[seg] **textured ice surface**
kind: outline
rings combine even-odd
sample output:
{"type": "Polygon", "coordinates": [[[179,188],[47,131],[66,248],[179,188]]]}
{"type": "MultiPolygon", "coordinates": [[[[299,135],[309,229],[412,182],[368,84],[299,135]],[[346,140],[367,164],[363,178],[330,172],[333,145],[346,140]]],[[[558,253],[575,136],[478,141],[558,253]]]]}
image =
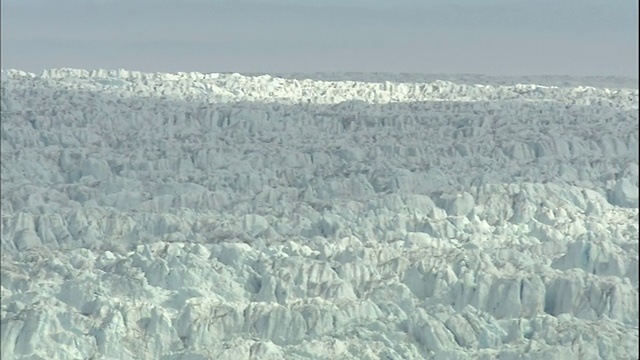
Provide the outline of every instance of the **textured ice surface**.
{"type": "Polygon", "coordinates": [[[630,359],[638,353],[638,89],[619,79],[552,79],[537,86],[499,79],[462,77],[457,80],[339,81],[330,73],[324,80],[231,74],[148,74],[125,71],[88,71],[61,69],[38,75],[12,70],[2,71],[1,175],[2,189],[1,352],[4,359],[630,359]]]}

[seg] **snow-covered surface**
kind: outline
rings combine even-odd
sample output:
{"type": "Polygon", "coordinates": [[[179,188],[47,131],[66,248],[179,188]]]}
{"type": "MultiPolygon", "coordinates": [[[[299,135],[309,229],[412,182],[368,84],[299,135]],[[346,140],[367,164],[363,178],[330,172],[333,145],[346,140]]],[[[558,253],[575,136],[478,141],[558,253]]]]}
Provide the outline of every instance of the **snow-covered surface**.
{"type": "Polygon", "coordinates": [[[633,359],[638,353],[638,90],[631,80],[596,87],[571,85],[561,78],[553,85],[510,84],[485,78],[454,82],[327,81],[232,74],[148,74],[125,71],[87,71],[60,69],[38,75],[3,69],[1,141],[2,191],[1,351],[3,359],[633,359]]]}

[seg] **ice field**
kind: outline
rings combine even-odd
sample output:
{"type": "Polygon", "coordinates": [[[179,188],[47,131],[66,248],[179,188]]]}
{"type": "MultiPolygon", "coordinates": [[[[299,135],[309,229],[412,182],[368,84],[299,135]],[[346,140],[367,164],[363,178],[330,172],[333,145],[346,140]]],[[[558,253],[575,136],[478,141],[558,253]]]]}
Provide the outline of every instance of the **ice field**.
{"type": "Polygon", "coordinates": [[[3,359],[230,359],[381,359],[633,359],[638,355],[638,80],[614,78],[514,78],[331,74],[247,75],[56,69],[39,75],[3,69],[1,92],[1,354],[3,359]]]}

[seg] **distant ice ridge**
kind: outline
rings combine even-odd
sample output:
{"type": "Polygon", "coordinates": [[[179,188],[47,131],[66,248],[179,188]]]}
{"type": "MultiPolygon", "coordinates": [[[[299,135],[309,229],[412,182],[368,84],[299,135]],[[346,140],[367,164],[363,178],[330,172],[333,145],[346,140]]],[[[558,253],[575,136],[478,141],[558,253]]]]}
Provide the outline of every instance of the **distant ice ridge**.
{"type": "Polygon", "coordinates": [[[1,107],[1,177],[2,290],[0,343],[2,359],[426,359],[634,359],[638,349],[638,89],[623,87],[500,85],[475,81],[390,82],[322,81],[230,74],[148,74],[125,71],[57,69],[38,75],[3,69],[1,107]]]}
{"type": "Polygon", "coordinates": [[[638,108],[638,89],[611,89],[580,86],[572,87],[543,86],[532,84],[520,84],[505,86],[455,84],[451,82],[438,80],[427,83],[396,83],[387,81],[376,83],[349,81],[322,81],[306,79],[301,80],[275,77],[267,75],[252,77],[239,74],[165,73],[145,73],[123,70],[102,70],[54,69],[44,71],[41,76],[14,70],[5,71],[12,78],[31,79],[36,82],[58,80],[54,87],[105,92],[121,96],[155,96],[162,95],[190,101],[221,102],[261,102],[331,104],[355,100],[369,103],[382,104],[393,102],[439,101],[484,101],[505,100],[534,101],[559,101],[574,105],[589,105],[592,101],[609,102],[625,108],[638,108]]]}

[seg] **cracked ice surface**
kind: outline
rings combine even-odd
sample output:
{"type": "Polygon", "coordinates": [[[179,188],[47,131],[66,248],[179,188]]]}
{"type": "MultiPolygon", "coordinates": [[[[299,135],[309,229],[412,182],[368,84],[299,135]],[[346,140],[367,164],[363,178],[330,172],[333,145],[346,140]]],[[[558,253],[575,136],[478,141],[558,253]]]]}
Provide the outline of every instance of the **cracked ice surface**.
{"type": "Polygon", "coordinates": [[[537,359],[627,359],[638,353],[638,90],[601,79],[598,86],[562,85],[560,80],[542,85],[519,84],[485,78],[422,82],[324,80],[231,74],[148,74],[125,71],[57,69],[36,75],[14,70],[2,71],[2,196],[1,347],[3,359],[537,359]]]}

